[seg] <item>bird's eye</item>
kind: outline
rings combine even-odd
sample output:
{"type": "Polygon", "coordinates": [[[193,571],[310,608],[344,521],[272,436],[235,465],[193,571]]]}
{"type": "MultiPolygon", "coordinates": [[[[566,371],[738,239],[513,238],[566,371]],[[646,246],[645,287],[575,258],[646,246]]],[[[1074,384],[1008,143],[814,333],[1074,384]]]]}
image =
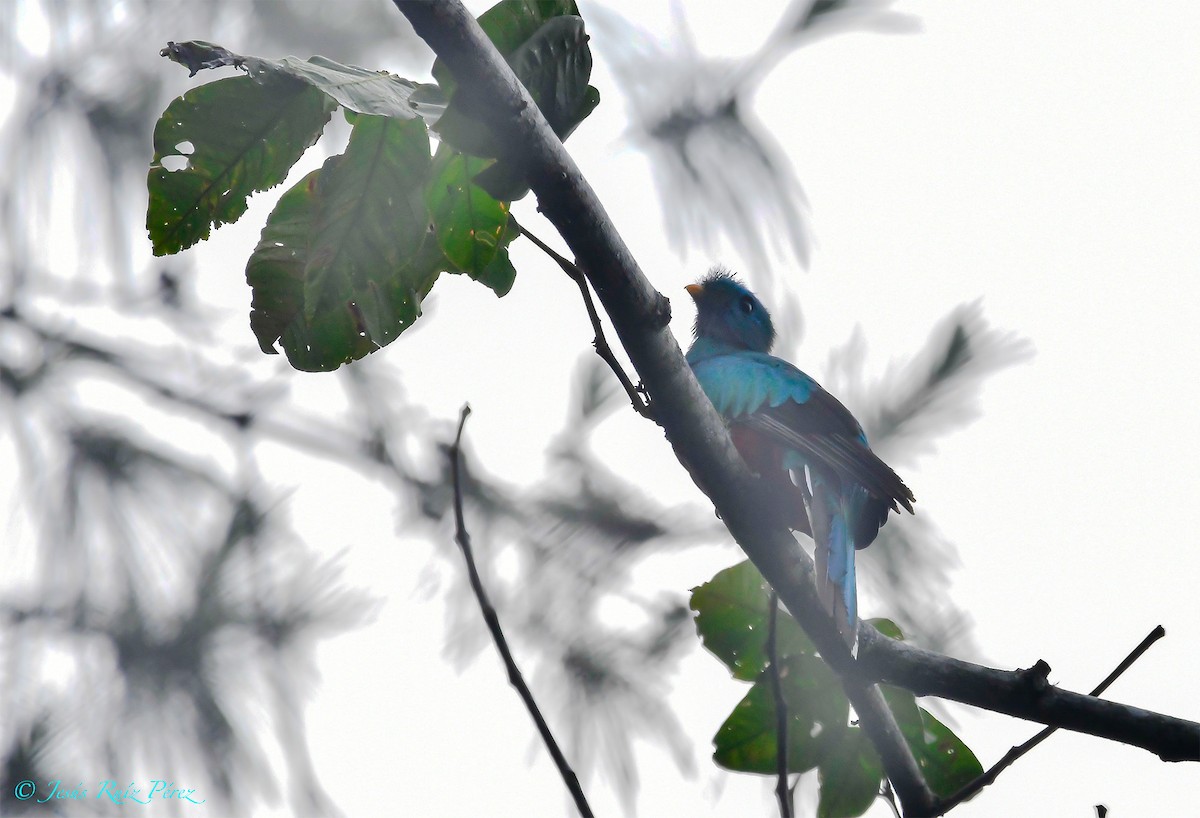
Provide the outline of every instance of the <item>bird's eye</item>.
{"type": "Polygon", "coordinates": [[[745,315],[749,315],[753,314],[755,307],[753,299],[747,296],[742,298],[739,302],[739,308],[745,315]]]}

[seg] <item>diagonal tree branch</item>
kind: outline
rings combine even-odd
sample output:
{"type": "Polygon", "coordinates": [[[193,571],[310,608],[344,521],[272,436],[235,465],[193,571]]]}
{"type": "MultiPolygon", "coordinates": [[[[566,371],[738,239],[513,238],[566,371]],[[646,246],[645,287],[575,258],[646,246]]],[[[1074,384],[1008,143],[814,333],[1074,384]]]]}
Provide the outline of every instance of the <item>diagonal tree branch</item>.
{"type": "Polygon", "coordinates": [[[886,637],[870,627],[859,629],[858,670],[869,680],[900,686],[916,694],[942,697],[1028,720],[1101,737],[1146,749],[1166,761],[1200,761],[1200,724],[1087,695],[1059,689],[1048,682],[1049,665],[1040,661],[1029,670],[1003,671],[936,654],[886,637]]]}
{"type": "Polygon", "coordinates": [[[507,671],[510,684],[515,688],[530,714],[582,818],[594,818],[576,775],[560,748],[542,714],[510,650],[499,621],[498,616],[486,593],[474,561],[469,534],[464,519],[462,489],[460,478],[461,440],[466,420],[471,411],[469,405],[463,405],[455,440],[449,452],[454,491],[454,507],[457,542],[462,550],[468,571],[470,584],[481,610],[483,616],[507,671]]]}
{"type": "Polygon", "coordinates": [[[725,426],[698,385],[669,329],[670,303],[649,284],[603,207],[528,93],[459,0],[393,1],[461,83],[476,88],[485,109],[476,112],[494,129],[507,152],[503,158],[523,169],[541,210],[564,238],[609,316],[624,347],[650,395],[658,421],[685,467],[714,503],[728,529],[814,641],[824,658],[841,676],[847,695],[877,751],[908,816],[930,815],[936,803],[879,689],[852,674],[853,658],[817,599],[811,563],[787,530],[771,526],[754,478],[734,449],[725,426]]]}

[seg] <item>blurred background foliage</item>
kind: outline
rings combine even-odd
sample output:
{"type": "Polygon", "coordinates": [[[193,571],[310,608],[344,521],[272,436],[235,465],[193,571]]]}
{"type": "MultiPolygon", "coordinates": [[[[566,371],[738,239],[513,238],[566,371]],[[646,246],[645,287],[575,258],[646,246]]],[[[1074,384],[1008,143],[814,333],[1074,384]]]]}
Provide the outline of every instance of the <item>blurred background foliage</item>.
{"type": "MultiPolygon", "coordinates": [[[[464,665],[488,645],[449,534],[450,500],[446,427],[407,399],[398,370],[383,355],[342,369],[326,407],[304,399],[286,362],[261,356],[250,332],[220,333],[220,321],[246,322],[201,297],[192,255],[152,260],[142,227],[152,124],[182,80],[157,54],[166,41],[200,37],[265,56],[322,54],[423,79],[429,56],[388,0],[315,3],[284,0],[20,0],[0,21],[0,396],[7,533],[0,552],[0,814],[47,810],[12,798],[12,781],[93,778],[96,770],[127,770],[149,759],[202,791],[220,815],[250,814],[259,803],[284,801],[296,815],[338,814],[309,759],[303,708],[316,687],[315,643],[369,622],[378,601],[351,587],[288,525],[287,496],[261,476],[263,450],[281,446],[314,460],[337,461],[393,488],[401,531],[426,531],[454,568],[446,655],[464,665]]],[[[547,449],[544,480],[518,488],[469,470],[466,499],[481,571],[506,628],[523,654],[538,656],[534,685],[582,772],[602,766],[632,806],[638,780],[630,746],[638,734],[660,743],[687,770],[694,753],[665,701],[667,677],[683,652],[697,649],[684,589],[649,600],[633,591],[632,570],[647,557],[728,540],[707,506],[665,507],[633,479],[612,472],[591,444],[593,430],[625,401],[610,373],[589,356],[578,367],[568,420],[547,449]],[[641,628],[615,627],[603,613],[614,597],[643,611],[641,628]]],[[[688,43],[683,16],[674,40],[654,41],[610,11],[596,14],[598,58],[610,60],[630,114],[632,142],[653,155],[663,197],[693,209],[665,207],[667,236],[681,250],[711,250],[711,237],[724,232],[741,251],[754,284],[802,326],[793,290],[770,270],[770,254],[783,250],[793,269],[807,258],[806,204],[787,159],[754,119],[748,91],[784,50],[819,32],[891,19],[887,2],[796,2],[759,53],[740,65],[704,60],[688,43]],[[652,74],[657,91],[633,81],[652,74]]],[[[1028,353],[1026,345],[990,327],[976,305],[951,314],[920,353],[876,384],[865,381],[861,336],[831,354],[824,380],[863,421],[881,455],[903,470],[938,436],[970,420],[982,378],[1028,353]]],[[[970,657],[970,619],[943,594],[956,553],[926,516],[894,520],[865,555],[864,582],[914,642],[970,657]]],[[[780,351],[793,353],[799,330],[780,351]]]]}

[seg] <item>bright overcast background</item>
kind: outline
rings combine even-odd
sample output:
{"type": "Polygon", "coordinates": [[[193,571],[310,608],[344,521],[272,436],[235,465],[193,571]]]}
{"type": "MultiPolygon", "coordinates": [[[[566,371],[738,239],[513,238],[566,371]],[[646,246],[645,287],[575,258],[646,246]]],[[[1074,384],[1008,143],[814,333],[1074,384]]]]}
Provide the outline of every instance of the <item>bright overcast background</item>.
{"type": "MultiPolygon", "coordinates": [[[[1192,3],[909,3],[899,6],[921,20],[916,34],[853,33],[822,40],[787,57],[765,80],[754,109],[791,158],[809,199],[816,246],[810,270],[776,269],[801,296],[807,329],[796,363],[818,371],[828,352],[861,326],[875,371],[918,349],[933,325],[957,304],[981,298],[988,319],[1033,341],[1036,357],[996,376],[985,390],[982,420],[944,442],[906,478],[962,554],[953,594],[975,619],[977,640],[987,661],[1006,669],[1048,660],[1054,683],[1089,690],[1157,623],[1169,632],[1108,694],[1114,699],[1194,719],[1200,717],[1199,554],[1193,530],[1200,489],[1200,426],[1196,417],[1200,307],[1200,72],[1195,49],[1200,7],[1192,3]]],[[[376,545],[346,558],[355,575],[371,576],[389,600],[377,625],[329,644],[323,654],[326,684],[312,712],[317,761],[349,814],[542,815],[567,809],[526,717],[490,654],[458,676],[440,662],[438,601],[411,594],[425,554],[376,545]]],[[[449,420],[465,399],[477,410],[467,429],[486,468],[516,481],[536,477],[547,431],[562,424],[565,408],[542,397],[563,392],[570,365],[591,337],[572,287],[532,252],[515,251],[521,275],[512,294],[500,302],[475,286],[445,286],[428,326],[380,354],[402,359],[409,393],[449,420]]],[[[1090,737],[1060,733],[956,814],[1087,816],[1102,802],[1117,816],[1182,816],[1195,810],[1196,770],[1090,737]]],[[[693,313],[682,288],[711,261],[695,252],[684,263],[668,252],[646,160],[622,144],[622,106],[606,76],[601,42],[595,83],[606,99],[568,145],[651,281],[673,300],[676,336],[686,342],[693,313]]],[[[717,772],[707,759],[707,742],[744,689],[699,650],[672,681],[678,708],[697,745],[697,777],[683,778],[660,750],[642,747],[640,813],[648,816],[773,814],[768,781],[717,772]]],[[[623,411],[603,428],[600,447],[618,470],[645,476],[668,497],[695,492],[655,428],[623,411]]],[[[734,57],[756,50],[783,10],[783,3],[687,3],[686,14],[701,53],[734,57]]],[[[987,767],[1037,727],[1001,716],[956,710],[961,734],[987,767]]],[[[653,583],[690,587],[708,578],[729,556],[663,562],[653,583]]],[[[673,26],[667,6],[640,3],[615,6],[642,27],[668,38],[673,26]]],[[[617,814],[618,802],[601,786],[590,787],[599,814],[617,814]]],[[[388,542],[385,522],[368,539],[388,542]]]]}
{"type": "MultiPolygon", "coordinates": [[[[1107,693],[1114,700],[1200,720],[1200,552],[1193,531],[1200,494],[1200,425],[1196,418],[1200,339],[1200,66],[1197,59],[1200,4],[1013,0],[967,3],[910,1],[896,6],[921,22],[915,33],[854,32],[822,39],[785,57],[753,97],[754,112],[787,154],[808,198],[814,244],[807,270],[784,257],[772,273],[803,305],[803,343],[784,353],[820,380],[830,351],[861,330],[873,377],[919,350],[934,326],[958,305],[979,300],[989,322],[1030,340],[1037,354],[988,379],[978,420],[901,473],[960,556],[951,594],[972,617],[981,660],[1000,668],[1027,667],[1044,658],[1054,683],[1085,693],[1158,623],[1168,634],[1107,693]]],[[[397,529],[388,492],[331,467],[298,473],[282,452],[263,472],[310,543],[340,560],[346,582],[382,600],[373,622],[321,644],[317,654],[322,681],[307,710],[314,765],[334,803],[348,816],[539,816],[571,813],[563,790],[493,650],[460,669],[445,659],[447,562],[431,562],[432,544],[397,529]]],[[[400,368],[405,396],[450,429],[463,401],[476,410],[466,428],[475,465],[501,480],[524,485],[543,476],[545,450],[567,417],[566,394],[592,336],[575,287],[527,242],[513,244],[517,284],[503,300],[457,276],[440,280],[418,326],[378,354],[400,368]]],[[[1197,768],[1163,763],[1144,751],[1066,732],[1054,736],[953,815],[1091,816],[1102,802],[1115,818],[1195,815],[1197,768]]],[[[696,247],[683,259],[670,248],[648,161],[626,141],[625,107],[606,67],[605,43],[597,37],[594,78],[604,101],[567,144],[651,282],[672,300],[675,333],[685,347],[694,311],[682,288],[719,260],[737,271],[744,261],[729,247],[711,257],[696,247]]],[[[693,774],[683,774],[659,746],[635,741],[639,815],[777,815],[767,778],[724,773],[710,761],[710,737],[746,690],[697,645],[670,680],[672,702],[693,745],[693,774]]],[[[663,500],[710,512],[656,427],[623,408],[601,425],[594,444],[608,464],[663,500]]],[[[233,308],[239,318],[222,331],[246,333],[243,267],[275,196],[256,196],[247,215],[196,250],[203,298],[233,308]]],[[[780,2],[687,2],[685,13],[701,54],[737,58],[757,49],[785,8],[780,2]]],[[[646,594],[688,590],[738,558],[733,550],[713,548],[655,557],[635,574],[646,594]]],[[[986,767],[1040,728],[1008,717],[954,707],[955,729],[986,767]]],[[[664,41],[676,35],[669,5],[640,1],[609,5],[664,41]]],[[[621,815],[621,799],[601,774],[585,785],[597,815],[621,815]]],[[[525,201],[516,210],[526,227],[562,246],[525,201]]],[[[303,388],[318,402],[329,375],[311,375],[303,388]]],[[[888,615],[865,594],[864,615],[888,615]]],[[[208,39],[203,31],[180,31],[176,39],[208,39]]],[[[891,814],[879,801],[868,815],[891,814]]]]}

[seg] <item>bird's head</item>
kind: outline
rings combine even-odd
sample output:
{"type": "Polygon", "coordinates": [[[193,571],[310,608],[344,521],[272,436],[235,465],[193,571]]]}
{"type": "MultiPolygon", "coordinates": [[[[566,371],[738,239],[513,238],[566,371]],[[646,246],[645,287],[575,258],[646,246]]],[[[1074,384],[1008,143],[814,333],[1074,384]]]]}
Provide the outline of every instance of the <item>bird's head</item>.
{"type": "Polygon", "coordinates": [[[728,271],[718,267],[713,269],[702,281],[685,287],[697,305],[697,315],[694,330],[697,339],[705,339],[730,345],[736,349],[768,353],[775,339],[775,331],[769,314],[758,298],[743,285],[728,271]]]}

